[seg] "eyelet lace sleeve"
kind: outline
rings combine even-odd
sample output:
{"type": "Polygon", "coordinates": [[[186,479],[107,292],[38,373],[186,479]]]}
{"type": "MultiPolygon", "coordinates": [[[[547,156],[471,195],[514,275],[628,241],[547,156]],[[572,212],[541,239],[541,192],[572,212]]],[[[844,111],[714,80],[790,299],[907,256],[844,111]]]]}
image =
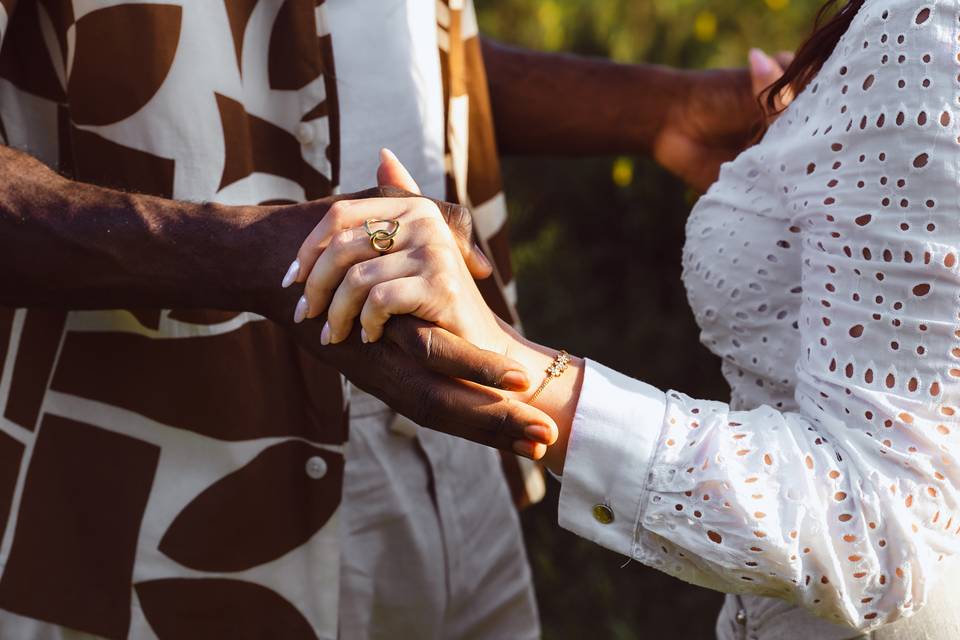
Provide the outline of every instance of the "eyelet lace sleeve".
{"type": "MultiPolygon", "coordinates": [[[[753,260],[743,241],[759,247],[776,242],[764,220],[792,233],[793,279],[781,272],[767,288],[800,292],[794,315],[796,343],[785,357],[791,375],[765,377],[761,369],[732,385],[793,385],[793,404],[780,411],[773,403],[738,412],[725,403],[697,400],[672,390],[650,404],[656,393],[590,365],[568,455],[560,512],[564,526],[681,578],[719,590],[774,596],[796,603],[829,620],[864,630],[911,614],[924,604],[942,565],[960,545],[960,439],[960,128],[958,117],[960,9],[957,2],[916,3],[899,0],[868,1],[818,77],[758,146],[727,168],[707,200],[726,188],[723,181],[742,178],[741,193],[766,190],[766,210],[749,209],[756,200],[744,197],[736,231],[715,235],[728,254],[699,256],[728,291],[748,284],[728,268],[731,254],[753,260]],[[591,503],[601,504],[618,520],[605,524],[581,513],[591,503]],[[612,460],[610,451],[634,444],[633,458],[612,460]],[[643,394],[643,412],[622,410],[643,394]],[[638,429],[654,440],[648,446],[635,445],[638,429]],[[616,540],[605,535],[619,525],[630,529],[616,540]],[[616,428],[628,413],[633,423],[616,428]]],[[[731,331],[741,375],[764,349],[759,343],[757,309],[728,296],[715,309],[746,329],[731,331]]],[[[708,297],[703,277],[688,277],[691,297],[708,297]]]]}

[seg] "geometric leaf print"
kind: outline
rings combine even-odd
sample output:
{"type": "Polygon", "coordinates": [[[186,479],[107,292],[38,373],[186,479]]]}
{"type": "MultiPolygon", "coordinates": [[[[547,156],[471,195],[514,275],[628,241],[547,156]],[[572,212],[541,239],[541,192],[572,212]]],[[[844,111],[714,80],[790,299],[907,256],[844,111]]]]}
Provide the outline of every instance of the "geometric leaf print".
{"type": "Polygon", "coordinates": [[[39,20],[38,7],[34,4],[28,4],[14,11],[0,50],[0,76],[8,80],[16,87],[28,93],[56,102],[63,102],[66,96],[62,84],[44,41],[39,20]]]}
{"type": "Polygon", "coordinates": [[[0,308],[0,370],[3,367],[11,340],[11,334],[15,311],[8,308],[0,308]]]}
{"type": "Polygon", "coordinates": [[[249,322],[230,332],[175,339],[156,338],[124,332],[96,331],[71,331],[66,334],[50,387],[54,390],[126,409],[168,426],[227,441],[241,441],[272,437],[296,437],[319,443],[340,444],[346,439],[339,373],[311,357],[308,361],[286,332],[272,322],[249,322]]]}
{"type": "Polygon", "coordinates": [[[68,82],[68,93],[73,121],[82,125],[106,125],[126,119],[147,104],[160,88],[173,62],[179,42],[182,8],[174,5],[130,4],[96,10],[80,18],[76,24],[76,42],[74,60],[68,82]]]}
{"type": "Polygon", "coordinates": [[[55,33],[61,56],[62,68],[66,68],[68,53],[68,49],[67,32],[75,21],[72,2],[68,0],[38,0],[38,5],[46,12],[46,16],[49,20],[55,33]]]}
{"type": "Polygon", "coordinates": [[[317,199],[331,194],[331,181],[303,159],[299,140],[287,131],[261,118],[248,114],[241,103],[220,94],[215,94],[221,118],[225,148],[224,168],[218,191],[256,172],[266,173],[289,179],[303,187],[308,200],[317,199]]]}
{"type": "Polygon", "coordinates": [[[189,324],[203,325],[207,326],[221,324],[229,321],[239,316],[240,312],[210,310],[190,309],[178,309],[170,311],[168,315],[169,319],[189,324]]]}
{"type": "Polygon", "coordinates": [[[303,52],[316,50],[318,46],[318,39],[314,6],[309,3],[298,0],[286,0],[277,15],[270,38],[268,64],[270,88],[277,90],[299,90],[319,76],[323,70],[320,64],[320,55],[303,55],[303,52]]]}
{"type": "Polygon", "coordinates": [[[21,460],[24,449],[24,445],[3,432],[0,432],[0,540],[2,540],[7,524],[13,500],[19,473],[21,460]]]}
{"type": "Polygon", "coordinates": [[[141,607],[152,629],[160,640],[317,640],[310,624],[290,602],[274,591],[250,582],[218,578],[195,579],[172,578],[138,582],[135,586],[141,607]]]}
{"type": "Polygon", "coordinates": [[[21,334],[7,402],[4,412],[6,418],[24,428],[32,431],[36,425],[43,399],[45,395],[66,319],[66,312],[31,309],[26,314],[21,334]]]}
{"type": "Polygon", "coordinates": [[[247,24],[258,0],[224,0],[224,3],[228,18],[232,34],[238,69],[242,74],[242,61],[243,39],[247,24]]]}
{"type": "Polygon", "coordinates": [[[153,154],[116,143],[95,133],[72,127],[69,144],[72,148],[73,177],[80,181],[107,187],[168,198],[172,197],[174,188],[174,160],[157,156],[153,154]]]}
{"type": "Polygon", "coordinates": [[[130,624],[131,583],[140,525],[153,482],[160,451],[155,445],[80,422],[48,414],[42,420],[27,472],[12,546],[0,583],[0,608],[109,638],[125,638],[130,624]]]}
{"type": "Polygon", "coordinates": [[[343,455],[314,447],[301,441],[288,441],[267,448],[245,466],[216,482],[187,505],[175,519],[159,544],[160,551],[190,569],[214,572],[240,571],[269,562],[302,545],[324,526],[339,506],[342,483],[343,455]]]}

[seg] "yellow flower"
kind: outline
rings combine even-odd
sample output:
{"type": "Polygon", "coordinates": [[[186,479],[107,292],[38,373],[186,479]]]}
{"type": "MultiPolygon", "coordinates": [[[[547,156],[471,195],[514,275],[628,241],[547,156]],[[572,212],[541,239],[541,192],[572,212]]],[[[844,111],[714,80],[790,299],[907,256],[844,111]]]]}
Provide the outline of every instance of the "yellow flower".
{"type": "Polygon", "coordinates": [[[715,14],[708,10],[703,10],[695,16],[694,25],[694,34],[697,39],[704,42],[712,41],[715,38],[717,30],[717,18],[715,14]]]}
{"type": "Polygon", "coordinates": [[[613,182],[619,187],[623,188],[629,186],[633,180],[633,162],[631,158],[627,157],[619,157],[614,160],[612,167],[612,173],[611,177],[613,182]]]}

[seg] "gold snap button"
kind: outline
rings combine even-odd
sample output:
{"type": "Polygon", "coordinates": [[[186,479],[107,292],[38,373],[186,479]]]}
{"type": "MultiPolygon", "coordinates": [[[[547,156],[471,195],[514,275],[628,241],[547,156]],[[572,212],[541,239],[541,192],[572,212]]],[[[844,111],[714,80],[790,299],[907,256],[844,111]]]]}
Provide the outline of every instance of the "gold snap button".
{"type": "Polygon", "coordinates": [[[598,522],[605,525],[612,523],[614,520],[614,514],[612,510],[609,506],[602,504],[598,504],[593,507],[592,512],[594,519],[598,522]]]}

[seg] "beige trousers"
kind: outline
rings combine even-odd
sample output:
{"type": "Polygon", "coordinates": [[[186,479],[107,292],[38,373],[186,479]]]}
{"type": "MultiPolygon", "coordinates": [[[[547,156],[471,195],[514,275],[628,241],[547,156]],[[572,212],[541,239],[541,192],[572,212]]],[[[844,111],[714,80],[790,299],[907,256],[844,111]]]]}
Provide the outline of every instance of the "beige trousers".
{"type": "Polygon", "coordinates": [[[488,448],[424,429],[392,429],[394,414],[374,397],[352,390],[350,436],[344,485],[340,612],[340,637],[344,640],[388,639],[393,640],[526,640],[540,637],[538,617],[519,521],[502,474],[498,454],[488,448]]]}
{"type": "Polygon", "coordinates": [[[727,596],[719,617],[716,629],[717,640],[960,640],[960,562],[955,562],[943,572],[939,587],[934,590],[927,604],[915,615],[865,634],[859,634],[816,618],[806,611],[775,599],[753,596],[727,596]]]}

